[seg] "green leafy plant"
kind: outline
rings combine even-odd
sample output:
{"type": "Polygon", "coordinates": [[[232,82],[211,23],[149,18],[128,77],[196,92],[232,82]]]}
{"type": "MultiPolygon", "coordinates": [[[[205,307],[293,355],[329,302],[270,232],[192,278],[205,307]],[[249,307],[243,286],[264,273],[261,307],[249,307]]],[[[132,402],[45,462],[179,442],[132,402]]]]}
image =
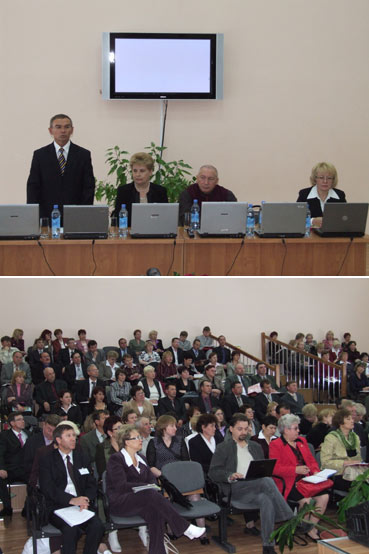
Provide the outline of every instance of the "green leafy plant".
{"type": "MultiPolygon", "coordinates": [[[[149,146],[145,147],[149,152],[155,162],[155,166],[153,176],[153,182],[164,186],[167,190],[169,202],[178,202],[181,192],[196,180],[191,176],[191,166],[182,160],[166,162],[162,157],[163,153],[167,148],[158,146],[152,141],[149,146]]],[[[115,176],[115,182],[111,183],[107,180],[101,180],[96,182],[95,196],[98,201],[105,200],[109,206],[113,206],[115,202],[118,187],[127,183],[131,178],[129,163],[129,153],[117,146],[107,149],[105,162],[110,166],[108,176],[115,176]]]]}
{"type": "Polygon", "coordinates": [[[369,500],[369,485],[368,481],[369,477],[369,470],[366,471],[356,477],[354,481],[352,482],[348,493],[338,504],[338,521],[342,523],[346,518],[346,513],[349,508],[354,507],[360,504],[369,500]]]}

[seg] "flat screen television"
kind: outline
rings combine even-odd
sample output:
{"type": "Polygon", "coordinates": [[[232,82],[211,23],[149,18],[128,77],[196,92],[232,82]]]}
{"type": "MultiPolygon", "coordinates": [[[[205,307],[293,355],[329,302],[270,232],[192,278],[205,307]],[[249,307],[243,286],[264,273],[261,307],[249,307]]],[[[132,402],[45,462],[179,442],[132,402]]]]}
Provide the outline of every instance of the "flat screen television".
{"type": "Polygon", "coordinates": [[[223,34],[145,33],[109,33],[103,33],[102,49],[103,63],[103,99],[218,99],[223,97],[223,34]]]}

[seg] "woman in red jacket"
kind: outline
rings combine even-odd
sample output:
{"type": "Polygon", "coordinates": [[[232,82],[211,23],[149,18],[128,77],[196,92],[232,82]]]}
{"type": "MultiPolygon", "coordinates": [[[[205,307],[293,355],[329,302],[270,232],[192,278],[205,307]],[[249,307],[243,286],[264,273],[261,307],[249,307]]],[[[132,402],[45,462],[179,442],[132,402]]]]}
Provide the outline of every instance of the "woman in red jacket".
{"type": "MultiPolygon", "coordinates": [[[[319,467],[309,448],[308,444],[305,438],[299,436],[299,427],[300,417],[290,414],[281,417],[279,421],[278,426],[281,436],[280,438],[271,442],[269,446],[269,458],[277,460],[274,469],[273,474],[284,479],[285,485],[284,496],[286,500],[298,502],[300,508],[305,504],[310,502],[312,496],[314,496],[316,510],[322,514],[325,512],[329,497],[325,491],[320,492],[316,495],[305,497],[299,491],[299,481],[303,478],[309,475],[313,475],[319,472],[319,467]]],[[[317,541],[319,537],[318,529],[314,528],[308,534],[313,541],[317,541]]],[[[282,494],[283,491],[283,485],[280,479],[275,479],[276,484],[282,494]]],[[[311,516],[310,522],[315,523],[319,520],[311,516]]]]}

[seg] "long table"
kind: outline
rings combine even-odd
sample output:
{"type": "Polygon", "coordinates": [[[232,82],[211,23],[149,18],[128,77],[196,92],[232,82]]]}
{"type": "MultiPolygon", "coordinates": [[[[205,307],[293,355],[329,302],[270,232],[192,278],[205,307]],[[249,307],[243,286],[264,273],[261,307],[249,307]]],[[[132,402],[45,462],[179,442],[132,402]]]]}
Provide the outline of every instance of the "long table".
{"type": "Polygon", "coordinates": [[[0,241],[0,275],[5,276],[136,276],[145,275],[148,268],[155,267],[159,269],[162,275],[257,276],[338,276],[367,275],[367,255],[369,236],[351,240],[347,238],[323,238],[313,235],[309,238],[297,239],[259,239],[189,238],[180,228],[177,239],[140,239],[74,240],[0,241]]]}

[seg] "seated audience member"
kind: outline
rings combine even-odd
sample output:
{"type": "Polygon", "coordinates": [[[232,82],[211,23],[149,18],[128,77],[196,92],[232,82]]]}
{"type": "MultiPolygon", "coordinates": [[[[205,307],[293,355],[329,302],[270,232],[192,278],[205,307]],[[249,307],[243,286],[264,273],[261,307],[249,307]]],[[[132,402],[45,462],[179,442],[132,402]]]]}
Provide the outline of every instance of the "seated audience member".
{"type": "Polygon", "coordinates": [[[109,416],[108,410],[97,410],[92,413],[92,418],[93,426],[92,430],[81,436],[79,443],[81,447],[85,452],[88,455],[90,463],[95,461],[96,452],[96,448],[98,444],[103,442],[106,437],[104,430],[104,422],[109,416]]]}
{"type": "Polygon", "coordinates": [[[52,341],[53,352],[54,354],[54,359],[58,359],[57,358],[61,349],[65,349],[67,344],[68,339],[67,338],[63,338],[63,331],[60,329],[55,329],[54,332],[54,336],[56,337],[54,341],[52,341]]]}
{"type": "Polygon", "coordinates": [[[101,542],[104,532],[104,526],[96,514],[85,523],[71,527],[55,514],[55,510],[73,505],[83,509],[92,509],[97,491],[96,482],[88,460],[84,454],[76,448],[76,435],[73,427],[66,425],[61,425],[54,430],[54,440],[59,448],[50,451],[40,459],[40,488],[46,499],[46,504],[49,516],[49,522],[62,531],[63,543],[63,551],[75,554],[82,529],[86,535],[84,550],[84,554],[91,554],[97,552],[102,553],[107,551],[106,545],[101,542]],[[88,471],[82,471],[85,467],[88,471]]]}
{"type": "Polygon", "coordinates": [[[140,353],[139,358],[139,363],[144,367],[148,365],[150,365],[155,368],[160,362],[160,356],[158,352],[154,350],[154,345],[152,341],[148,340],[146,342],[144,351],[140,353]]]}
{"type": "Polygon", "coordinates": [[[179,344],[180,340],[178,337],[174,337],[171,341],[171,345],[167,350],[172,353],[174,363],[177,367],[183,363],[183,351],[180,347],[179,344]]]}
{"type": "Polygon", "coordinates": [[[366,352],[362,352],[360,355],[360,360],[364,363],[366,367],[365,372],[366,376],[368,376],[369,370],[369,354],[366,352]]]}
{"type": "Polygon", "coordinates": [[[149,400],[153,404],[156,408],[160,399],[165,397],[160,381],[156,378],[156,374],[155,369],[152,365],[147,365],[144,369],[144,377],[137,383],[144,389],[145,398],[149,400]]]}
{"type": "MultiPolygon", "coordinates": [[[[312,497],[305,497],[299,490],[299,482],[303,477],[316,474],[320,471],[319,467],[308,446],[306,439],[299,435],[299,417],[295,415],[292,414],[283,416],[279,421],[278,426],[281,437],[271,442],[269,446],[269,455],[271,459],[276,459],[276,463],[273,471],[273,475],[280,477],[284,480],[285,488],[279,478],[275,480],[276,484],[281,493],[284,489],[284,497],[287,501],[290,500],[298,502],[300,509],[311,501],[312,497]]],[[[314,498],[316,511],[324,514],[329,498],[329,493],[321,490],[314,498]]],[[[320,539],[318,531],[314,526],[307,534],[314,541],[320,539]]],[[[310,516],[309,521],[314,524],[320,521],[314,516],[310,516]]]]}
{"type": "Polygon", "coordinates": [[[241,414],[236,414],[232,419],[230,427],[232,439],[218,445],[211,461],[209,472],[209,477],[220,486],[224,495],[228,496],[231,487],[232,489],[232,501],[244,503],[260,510],[261,530],[261,535],[263,546],[263,554],[274,554],[273,544],[270,540],[271,533],[274,529],[275,522],[287,520],[293,518],[293,513],[278,490],[274,482],[269,478],[262,478],[251,480],[238,480],[244,478],[252,459],[263,459],[263,451],[257,443],[252,441],[248,442],[248,418],[241,414]]]}
{"type": "MultiPolygon", "coordinates": [[[[225,415],[222,409],[218,407],[219,408],[213,408],[211,411],[212,414],[215,415],[217,422],[216,421],[217,426],[215,436],[217,435],[221,435],[222,436],[224,440],[228,427],[225,417],[225,415]]],[[[220,440],[217,442],[221,442],[220,440]]]]}
{"type": "Polygon", "coordinates": [[[255,417],[255,413],[253,407],[249,404],[244,404],[242,408],[240,408],[239,413],[243,413],[248,418],[249,422],[249,433],[250,437],[255,436],[253,435],[258,435],[261,429],[261,423],[255,417]]]}
{"type": "Polygon", "coordinates": [[[181,400],[177,398],[176,393],[177,395],[176,385],[169,383],[165,385],[165,397],[160,399],[158,403],[158,412],[159,416],[170,413],[175,415],[177,419],[177,424],[180,428],[182,426],[185,415],[184,410],[184,406],[181,400]]]}
{"type": "Polygon", "coordinates": [[[35,397],[36,401],[39,405],[38,417],[44,413],[52,413],[54,406],[59,399],[59,393],[63,390],[67,389],[67,385],[65,381],[60,379],[56,379],[54,368],[48,367],[43,370],[44,377],[44,381],[35,387],[35,397]]]}
{"type": "Polygon", "coordinates": [[[19,351],[15,351],[12,356],[12,361],[3,365],[1,369],[1,385],[10,384],[13,376],[14,372],[19,371],[23,371],[25,374],[25,383],[30,384],[32,381],[31,372],[29,364],[23,360],[23,354],[19,351]]]}
{"type": "Polygon", "coordinates": [[[24,459],[24,446],[29,437],[28,433],[25,429],[25,423],[22,412],[11,412],[8,417],[8,421],[9,429],[0,433],[0,499],[3,504],[3,508],[0,512],[0,517],[11,516],[13,512],[11,505],[11,501],[7,484],[18,481],[25,482],[26,478],[24,459]]]}
{"type": "Polygon", "coordinates": [[[321,227],[326,202],[346,202],[345,194],[343,191],[336,188],[338,178],[336,168],[331,164],[326,162],[322,162],[315,165],[312,169],[310,180],[312,186],[299,191],[297,202],[307,202],[310,210],[313,225],[317,227],[321,227]]]}
{"type": "Polygon", "coordinates": [[[137,413],[132,409],[129,409],[125,411],[122,416],[122,423],[125,424],[131,425],[135,425],[138,419],[137,413]]]}
{"type": "Polygon", "coordinates": [[[53,443],[53,433],[56,427],[62,420],[57,414],[51,414],[46,416],[41,425],[41,432],[34,432],[27,440],[24,447],[24,462],[26,481],[28,483],[33,466],[34,460],[37,450],[43,447],[48,446],[53,443]]]}
{"type": "Polygon", "coordinates": [[[25,412],[31,412],[33,405],[33,387],[29,384],[25,383],[25,379],[26,375],[24,371],[16,370],[12,376],[10,385],[6,389],[7,398],[6,399],[8,408],[12,411],[25,412]]]}
{"type": "Polygon", "coordinates": [[[180,429],[181,434],[185,439],[191,435],[194,434],[194,430],[196,425],[197,419],[201,414],[199,408],[195,405],[190,405],[186,412],[186,417],[185,415],[186,422],[180,429]]]}
{"type": "Polygon", "coordinates": [[[257,442],[261,447],[263,451],[265,458],[269,458],[269,446],[272,440],[279,438],[275,435],[278,422],[277,418],[270,416],[266,416],[263,421],[259,433],[251,436],[251,440],[257,442]]]}
{"type": "Polygon", "coordinates": [[[283,394],[280,401],[290,406],[291,413],[298,414],[302,413],[302,409],[305,403],[304,397],[301,393],[297,392],[297,382],[294,380],[289,380],[286,384],[287,393],[283,394]]]}
{"type": "Polygon", "coordinates": [[[224,388],[220,377],[216,375],[216,370],[215,366],[210,363],[205,368],[204,377],[199,380],[199,384],[205,380],[210,381],[212,386],[212,394],[219,398],[222,396],[224,388]]]}
{"type": "Polygon", "coordinates": [[[362,462],[360,447],[360,439],[353,430],[354,426],[354,420],[349,410],[345,409],[339,409],[334,415],[332,419],[332,424],[335,430],[331,431],[325,436],[324,441],[321,446],[321,465],[322,469],[333,469],[337,471],[334,477],[334,488],[341,490],[348,491],[351,485],[351,481],[345,480],[343,477],[345,470],[348,466],[362,462]]]}
{"type": "Polygon", "coordinates": [[[74,390],[75,385],[76,381],[84,380],[88,378],[87,369],[87,364],[84,363],[79,352],[74,352],[72,355],[72,362],[65,369],[63,376],[64,380],[67,382],[69,390],[74,390]]]}
{"type": "Polygon", "coordinates": [[[131,390],[131,400],[126,403],[123,409],[123,418],[127,411],[133,409],[137,416],[137,417],[142,416],[148,417],[150,419],[150,423],[153,425],[155,424],[156,420],[154,408],[151,402],[145,399],[144,389],[140,386],[133,386],[131,390]]]}
{"type": "Polygon", "coordinates": [[[27,354],[27,360],[32,370],[40,361],[40,357],[43,352],[48,352],[50,355],[50,352],[45,348],[45,344],[43,339],[41,338],[37,338],[34,342],[33,346],[28,349],[27,354]]]}
{"type": "Polygon", "coordinates": [[[185,352],[191,349],[191,343],[188,339],[188,332],[186,331],[181,331],[179,337],[179,347],[185,352]]]}
{"type": "Polygon", "coordinates": [[[221,383],[224,383],[226,378],[226,373],[224,368],[224,364],[218,363],[218,357],[216,353],[210,350],[208,352],[208,362],[215,367],[215,375],[220,379],[221,383]]]}
{"type": "Polygon", "coordinates": [[[123,368],[125,371],[127,376],[127,380],[131,383],[132,386],[136,385],[142,377],[142,370],[140,366],[135,364],[133,356],[129,354],[125,354],[123,358],[123,368]]]}
{"type": "Polygon", "coordinates": [[[7,336],[3,336],[1,339],[0,358],[0,363],[3,365],[10,363],[13,359],[13,356],[14,352],[18,351],[18,349],[14,347],[11,346],[11,337],[7,336]]]}
{"type": "Polygon", "coordinates": [[[52,337],[52,331],[48,329],[44,329],[41,333],[39,338],[43,340],[44,344],[44,349],[50,353],[51,358],[53,358],[53,354],[52,337]]]}
{"type": "Polygon", "coordinates": [[[163,344],[161,339],[158,339],[158,332],[155,330],[151,330],[148,335],[149,340],[153,343],[154,347],[154,351],[159,353],[160,356],[164,350],[163,344]]]}
{"type": "Polygon", "coordinates": [[[245,366],[240,361],[240,357],[241,355],[239,351],[235,350],[231,352],[231,358],[229,362],[227,363],[226,367],[227,379],[231,377],[235,374],[235,369],[236,365],[240,363],[243,367],[244,371],[245,370],[245,366]]]}
{"type": "Polygon", "coordinates": [[[201,343],[199,339],[194,339],[192,347],[188,352],[184,353],[190,356],[191,356],[193,363],[194,366],[197,371],[201,372],[203,371],[203,367],[208,363],[206,358],[206,354],[200,348],[201,343]]]}
{"type": "Polygon", "coordinates": [[[184,214],[190,212],[194,199],[198,200],[198,204],[201,211],[202,202],[235,202],[238,200],[231,191],[223,187],[218,184],[218,170],[212,165],[207,165],[207,164],[200,167],[195,183],[191,185],[182,192],[179,199],[179,215],[180,225],[183,225],[184,221],[184,214]]]}
{"type": "Polygon", "coordinates": [[[357,363],[355,362],[360,359],[360,353],[357,349],[357,345],[355,341],[350,341],[348,344],[347,348],[348,356],[348,361],[353,364],[357,363]]]}
{"type": "Polygon", "coordinates": [[[190,375],[193,376],[197,373],[199,375],[200,375],[196,369],[193,363],[193,358],[191,353],[187,351],[183,353],[183,361],[182,365],[177,368],[178,374],[180,368],[184,368],[188,370],[190,375]]]}
{"type": "Polygon", "coordinates": [[[139,432],[142,439],[142,446],[139,452],[146,457],[146,453],[148,444],[152,438],[151,433],[151,426],[149,418],[145,417],[139,417],[136,422],[135,425],[136,428],[139,432]]]}
{"type": "Polygon", "coordinates": [[[104,387],[96,386],[92,391],[91,397],[89,403],[88,410],[88,414],[90,414],[97,410],[106,410],[108,409],[106,396],[104,387]]]}
{"type": "Polygon", "coordinates": [[[136,355],[138,357],[141,352],[144,351],[145,347],[145,343],[141,338],[142,334],[141,330],[137,329],[133,332],[134,338],[129,341],[129,346],[131,349],[136,355]]]}
{"type": "Polygon", "coordinates": [[[25,353],[25,345],[23,337],[25,332],[21,329],[14,329],[11,339],[11,346],[15,348],[20,351],[24,356],[25,353]]]}
{"type": "Polygon", "coordinates": [[[87,333],[85,329],[82,329],[78,330],[78,339],[76,342],[76,348],[81,351],[84,355],[88,352],[88,345],[89,339],[85,338],[87,337],[87,333]]]}
{"type": "Polygon", "coordinates": [[[347,350],[348,349],[348,345],[351,340],[351,333],[347,332],[343,334],[343,342],[341,344],[343,350],[347,350]]]}
{"type": "Polygon", "coordinates": [[[117,440],[119,431],[123,425],[120,418],[115,415],[106,418],[103,425],[103,430],[105,435],[105,439],[97,444],[95,457],[96,467],[99,478],[100,480],[103,474],[106,470],[107,463],[111,455],[120,451],[117,440]]]}
{"type": "Polygon", "coordinates": [[[97,368],[98,367],[100,363],[105,361],[106,357],[105,353],[103,349],[99,349],[96,341],[94,340],[89,340],[87,344],[88,344],[88,350],[84,357],[87,364],[95,364],[97,368]]]}
{"type": "Polygon", "coordinates": [[[168,203],[168,200],[166,188],[156,183],[150,182],[154,169],[155,163],[152,157],[147,152],[139,152],[132,155],[129,162],[132,175],[133,182],[124,185],[120,185],[117,190],[115,208],[112,215],[118,217],[122,204],[125,204],[128,214],[128,226],[131,227],[132,207],[132,203],[168,203]]]}
{"type": "MultiPolygon", "coordinates": [[[[196,388],[193,379],[191,375],[191,369],[185,366],[187,365],[183,365],[178,367],[179,378],[176,383],[177,393],[177,397],[180,398],[188,393],[196,393],[196,388]]],[[[191,358],[185,360],[185,364],[191,362],[191,358]]]]}
{"type": "Polygon", "coordinates": [[[223,437],[216,433],[217,425],[217,418],[212,414],[202,414],[197,421],[196,427],[197,435],[188,441],[190,459],[201,464],[205,475],[208,473],[212,457],[218,444],[223,441],[223,437]]]}
{"type": "Polygon", "coordinates": [[[218,343],[220,345],[216,347],[211,350],[216,353],[219,363],[225,366],[231,361],[231,350],[225,346],[226,342],[226,338],[223,334],[218,337],[218,343]]]}
{"type": "Polygon", "coordinates": [[[75,339],[70,337],[67,341],[67,345],[65,349],[60,349],[57,360],[64,369],[73,362],[73,353],[79,353],[83,362],[85,360],[83,353],[79,350],[76,347],[75,339]]]}
{"type": "MultiPolygon", "coordinates": [[[[303,406],[302,411],[302,416],[300,420],[299,428],[301,435],[306,436],[309,432],[314,424],[317,423],[318,419],[317,414],[318,414],[318,410],[315,404],[309,403],[303,406]]],[[[282,402],[285,401],[283,397],[282,402]]],[[[292,413],[295,413],[292,411],[291,409],[292,413]]]]}
{"type": "Polygon", "coordinates": [[[305,337],[305,344],[304,348],[306,352],[313,355],[317,355],[316,348],[316,344],[317,344],[313,337],[314,336],[310,333],[307,333],[305,337]]]}
{"type": "Polygon", "coordinates": [[[219,401],[217,397],[212,394],[212,383],[208,380],[203,380],[199,385],[199,390],[198,397],[193,399],[193,403],[197,405],[201,413],[210,413],[213,408],[219,406],[219,401]]]}
{"type": "Polygon", "coordinates": [[[234,371],[232,375],[227,377],[224,387],[225,387],[225,391],[228,395],[231,391],[233,384],[237,382],[241,383],[242,387],[242,394],[247,396],[248,391],[248,387],[252,385],[252,383],[249,377],[245,375],[245,371],[243,363],[237,362],[234,368],[234,371]]]}
{"type": "Polygon", "coordinates": [[[307,442],[313,445],[316,450],[320,449],[321,445],[324,441],[325,437],[332,429],[332,419],[336,411],[336,410],[331,408],[327,408],[320,411],[317,416],[317,421],[312,425],[311,430],[307,433],[306,438],[307,442]]]}
{"type": "MultiPolygon", "coordinates": [[[[147,522],[149,537],[150,537],[148,554],[164,554],[168,551],[164,544],[164,535],[165,523],[169,525],[174,535],[179,536],[183,534],[190,538],[198,538],[206,531],[189,524],[180,516],[171,503],[155,490],[145,490],[137,494],[132,491],[132,487],[155,482],[155,478],[147,465],[146,460],[138,454],[142,445],[142,441],[138,431],[132,426],[126,426],[119,432],[118,443],[121,450],[110,457],[107,466],[107,493],[109,500],[109,507],[113,516],[122,516],[139,515],[147,522]]],[[[149,446],[154,442],[150,441],[149,446]]]]}
{"type": "Polygon", "coordinates": [[[272,387],[272,392],[279,391],[279,387],[278,387],[275,379],[274,376],[267,374],[267,368],[264,362],[258,362],[256,365],[256,374],[251,377],[252,383],[253,384],[262,383],[260,382],[266,379],[269,380],[270,383],[272,387]]]}
{"type": "Polygon", "coordinates": [[[366,409],[364,405],[360,403],[355,403],[354,408],[352,412],[352,416],[354,420],[354,432],[359,436],[360,442],[360,446],[366,448],[366,459],[363,461],[367,462],[369,458],[369,447],[368,434],[365,427],[366,409]]]}
{"type": "Polygon", "coordinates": [[[177,366],[173,362],[173,356],[170,351],[166,350],[162,355],[162,359],[158,366],[156,372],[159,380],[163,385],[167,379],[172,379],[174,383],[178,376],[177,366]]]}
{"type": "Polygon", "coordinates": [[[177,435],[177,422],[175,417],[170,415],[163,415],[158,418],[155,427],[156,436],[149,442],[147,449],[147,460],[153,474],[158,478],[161,474],[161,469],[163,465],[180,460],[188,460],[189,458],[188,452],[183,438],[177,435]]]}
{"type": "Polygon", "coordinates": [[[99,378],[104,381],[114,380],[116,370],[120,368],[120,365],[116,362],[119,356],[116,351],[110,350],[107,354],[107,360],[103,362],[100,362],[99,367],[98,365],[99,371],[99,378]]]}
{"type": "Polygon", "coordinates": [[[197,336],[195,340],[198,340],[200,343],[200,349],[206,351],[210,349],[211,350],[212,350],[213,344],[214,342],[211,336],[211,331],[209,326],[205,326],[202,331],[202,335],[197,336]]]}
{"type": "Polygon", "coordinates": [[[33,384],[37,385],[43,381],[44,377],[43,372],[46,367],[50,367],[54,369],[55,374],[58,379],[63,379],[63,375],[61,367],[58,363],[54,362],[52,364],[50,354],[47,352],[42,352],[40,356],[40,361],[36,363],[31,367],[31,371],[32,379],[33,384]]]}
{"type": "Polygon", "coordinates": [[[231,393],[224,396],[222,402],[222,407],[224,411],[226,419],[229,422],[234,414],[234,413],[239,412],[243,405],[247,403],[248,397],[242,394],[243,387],[240,382],[234,381],[231,389],[231,393]]]}
{"type": "Polygon", "coordinates": [[[326,332],[325,339],[323,340],[323,344],[325,349],[330,350],[332,349],[335,338],[334,337],[334,332],[330,330],[326,332]]]}
{"type": "MultiPolygon", "coordinates": [[[[278,406],[278,403],[274,401],[268,404],[267,409],[266,416],[268,416],[272,415],[272,416],[277,418],[277,414],[276,410],[278,406]]],[[[290,413],[290,411],[287,412],[290,413]]]]}
{"type": "Polygon", "coordinates": [[[261,380],[260,384],[262,392],[257,394],[255,398],[255,408],[256,416],[259,421],[263,421],[266,414],[268,403],[278,399],[277,397],[273,397],[272,390],[272,386],[271,382],[268,377],[268,379],[261,380]]]}
{"type": "Polygon", "coordinates": [[[360,393],[369,391],[369,380],[365,373],[366,368],[366,364],[361,361],[355,362],[354,370],[352,374],[349,379],[349,385],[350,395],[355,401],[359,398],[360,393]]]}
{"type": "Polygon", "coordinates": [[[285,355],[285,348],[278,344],[272,341],[274,340],[278,340],[278,332],[274,331],[270,333],[269,338],[271,339],[268,343],[268,362],[273,365],[277,364],[284,363],[285,355]]]}
{"type": "Polygon", "coordinates": [[[110,395],[112,406],[114,412],[117,416],[121,417],[123,412],[123,407],[126,402],[128,402],[131,397],[131,385],[126,379],[126,373],[124,369],[120,368],[115,371],[115,382],[112,383],[110,387],[110,395]]]}
{"type": "Polygon", "coordinates": [[[354,364],[348,361],[348,352],[344,350],[343,349],[340,353],[337,361],[337,365],[345,366],[346,370],[346,374],[348,379],[350,378],[354,371],[354,364]]]}
{"type": "Polygon", "coordinates": [[[120,338],[118,342],[119,348],[119,356],[117,360],[117,363],[123,363],[123,357],[127,354],[131,355],[134,359],[135,357],[135,353],[128,345],[127,339],[123,338],[120,338]]]}
{"type": "Polygon", "coordinates": [[[83,421],[82,414],[80,407],[72,402],[72,393],[68,390],[62,390],[59,394],[59,400],[55,404],[53,408],[53,412],[65,420],[71,421],[77,425],[81,427],[83,421]]]}
{"type": "Polygon", "coordinates": [[[88,377],[87,379],[76,382],[75,389],[75,399],[78,404],[84,403],[85,404],[90,400],[92,396],[92,392],[95,387],[104,387],[104,382],[98,378],[98,367],[94,364],[90,364],[87,368],[87,373],[88,377]]]}
{"type": "Polygon", "coordinates": [[[335,339],[334,338],[332,347],[330,349],[329,358],[332,363],[337,363],[341,350],[340,341],[337,339],[335,339]]]}

